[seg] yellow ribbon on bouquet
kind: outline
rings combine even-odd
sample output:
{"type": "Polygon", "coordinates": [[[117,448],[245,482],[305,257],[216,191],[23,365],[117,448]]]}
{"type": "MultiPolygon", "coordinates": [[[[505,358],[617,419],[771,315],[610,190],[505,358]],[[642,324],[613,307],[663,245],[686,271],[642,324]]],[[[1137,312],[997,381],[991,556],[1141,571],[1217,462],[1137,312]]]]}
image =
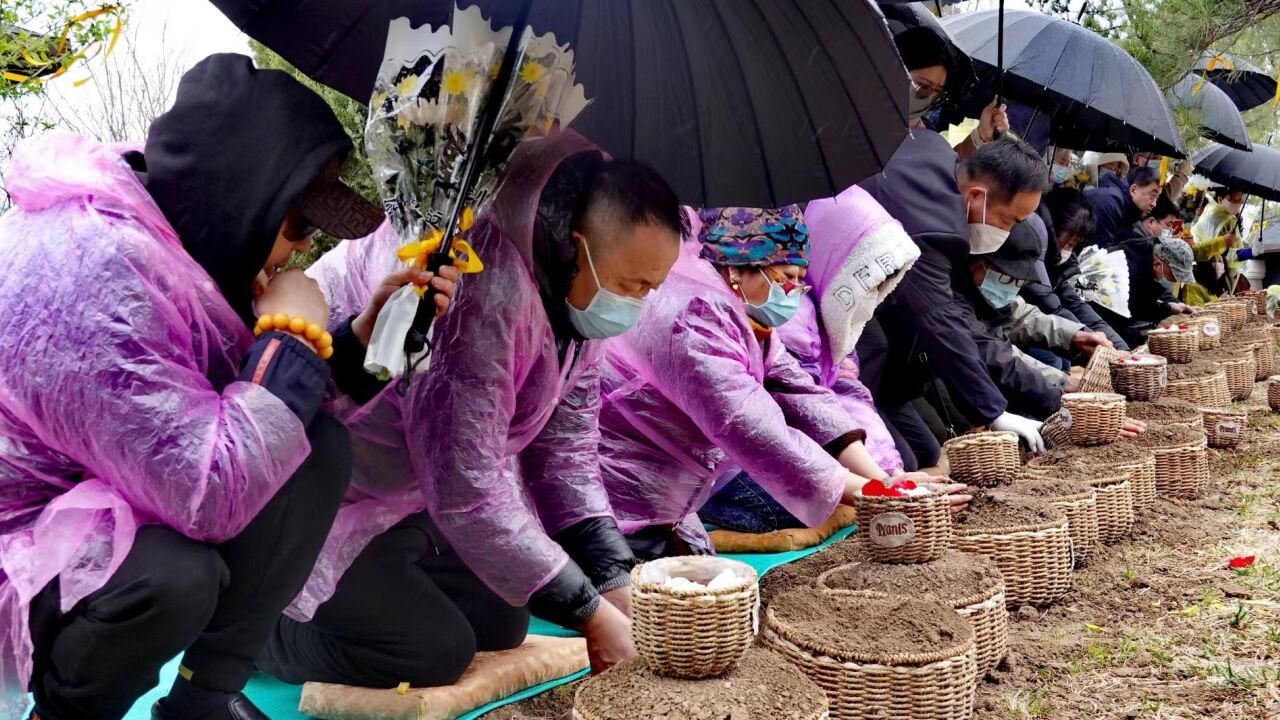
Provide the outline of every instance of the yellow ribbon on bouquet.
{"type": "MultiPolygon", "coordinates": [[[[434,228],[424,239],[401,246],[396,253],[400,260],[419,269],[426,269],[428,255],[438,250],[441,246],[443,238],[443,231],[434,228]]],[[[453,261],[452,265],[462,274],[478,273],[483,270],[484,266],[480,258],[467,242],[459,236],[455,236],[450,246],[450,255],[453,261]]],[[[474,223],[474,214],[471,208],[465,208],[458,224],[459,230],[464,232],[470,229],[474,223]]],[[[420,297],[424,295],[427,288],[423,286],[416,286],[415,290],[420,297]]]]}

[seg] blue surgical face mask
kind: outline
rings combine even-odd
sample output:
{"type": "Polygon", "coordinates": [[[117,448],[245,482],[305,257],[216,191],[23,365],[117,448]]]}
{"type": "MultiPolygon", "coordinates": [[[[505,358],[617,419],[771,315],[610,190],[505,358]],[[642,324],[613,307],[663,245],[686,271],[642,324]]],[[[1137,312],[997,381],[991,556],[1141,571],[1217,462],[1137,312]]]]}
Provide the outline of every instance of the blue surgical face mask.
{"type": "Polygon", "coordinates": [[[1067,165],[1055,164],[1052,167],[1052,179],[1055,184],[1063,184],[1070,176],[1070,169],[1067,165]]]}
{"type": "Polygon", "coordinates": [[[776,327],[782,325],[792,318],[799,306],[801,293],[797,291],[792,295],[788,295],[780,284],[772,280],[761,270],[770,285],[769,295],[764,303],[760,305],[746,303],[746,312],[754,320],[761,325],[767,327],[776,327]]]}
{"type": "Polygon", "coordinates": [[[1016,281],[1005,282],[1001,280],[1001,273],[988,268],[979,289],[982,296],[994,309],[1001,309],[1011,305],[1019,292],[1020,288],[1016,281]]]}
{"type": "Polygon", "coordinates": [[[583,247],[592,275],[598,290],[585,310],[577,309],[566,300],[566,306],[571,324],[584,337],[590,339],[601,339],[621,335],[634,326],[644,306],[643,299],[624,296],[607,290],[601,285],[592,260],[588,245],[584,240],[583,247]]]}

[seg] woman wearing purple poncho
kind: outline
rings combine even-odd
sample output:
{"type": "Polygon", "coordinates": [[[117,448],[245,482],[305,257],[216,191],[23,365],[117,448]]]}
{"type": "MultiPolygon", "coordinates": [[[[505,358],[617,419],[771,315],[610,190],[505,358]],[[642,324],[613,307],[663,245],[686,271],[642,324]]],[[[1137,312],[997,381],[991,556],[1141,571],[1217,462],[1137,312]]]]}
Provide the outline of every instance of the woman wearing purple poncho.
{"type": "Polygon", "coordinates": [[[733,467],[747,471],[778,502],[808,526],[822,524],[840,502],[849,502],[868,478],[885,476],[862,446],[865,435],[831,391],[815,382],[777,340],[774,329],[790,319],[807,287],[802,280],[808,261],[808,229],[798,207],[775,210],[732,208],[703,211],[697,257],[686,251],[659,292],[650,299],[635,329],[609,343],[602,380],[601,461],[603,476],[615,514],[639,557],[711,549],[696,513],[714,489],[714,480],[733,467]]]}
{"type": "MultiPolygon", "coordinates": [[[[524,641],[530,612],[584,632],[596,671],[633,654],[629,620],[611,601],[625,609],[632,555],[617,528],[598,474],[599,340],[630,328],[648,292],[664,280],[678,252],[681,216],[676,196],[654,172],[633,163],[611,161],[572,131],[522,144],[511,161],[503,187],[467,237],[486,268],[461,280],[453,306],[435,323],[429,370],[414,377],[404,398],[393,385],[362,399],[359,409],[344,419],[353,434],[356,470],[351,492],[309,584],[259,660],[260,666],[282,679],[377,687],[449,685],[457,680],[477,650],[507,649],[524,641]]],[[[392,255],[393,240],[384,228],[368,249],[347,243],[313,269],[336,308],[333,318],[351,317],[392,255]]]]}
{"type": "MultiPolygon", "coordinates": [[[[330,375],[320,326],[311,338],[288,324],[253,337],[255,277],[277,269],[321,227],[341,237],[360,237],[378,224],[376,207],[357,217],[331,212],[335,199],[362,202],[334,178],[351,141],[324,102],[283,72],[255,70],[248,57],[215,54],[183,77],[173,108],[154,122],[142,153],[61,134],[32,139],[17,148],[5,179],[15,207],[0,222],[0,580],[0,718],[20,718],[30,690],[36,705],[33,717],[55,720],[118,720],[156,682],[161,666],[185,650],[182,675],[152,713],[157,720],[260,720],[265,717],[239,693],[280,612],[303,585],[350,477],[350,448],[344,428],[319,410],[330,375]]],[[[272,278],[257,297],[256,310],[322,325],[328,309],[317,287],[298,272],[272,278]]]]}

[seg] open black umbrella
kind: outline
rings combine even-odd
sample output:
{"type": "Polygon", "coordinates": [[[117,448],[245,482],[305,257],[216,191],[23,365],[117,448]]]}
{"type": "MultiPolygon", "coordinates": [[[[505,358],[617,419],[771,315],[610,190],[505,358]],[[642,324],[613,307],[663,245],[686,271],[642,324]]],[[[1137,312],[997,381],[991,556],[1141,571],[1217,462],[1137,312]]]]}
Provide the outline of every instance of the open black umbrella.
{"type": "Polygon", "coordinates": [[[1195,72],[1204,76],[1223,91],[1241,112],[1258,107],[1273,100],[1277,95],[1277,80],[1258,67],[1242,59],[1226,54],[1207,51],[1196,65],[1195,72]]]}
{"type": "Polygon", "coordinates": [[[1222,90],[1195,74],[1188,74],[1165,93],[1171,106],[1190,108],[1197,110],[1201,136],[1214,142],[1248,152],[1252,146],[1244,121],[1238,109],[1222,90]]]}
{"type": "Polygon", "coordinates": [[[967,89],[976,79],[971,61],[967,55],[957,47],[935,15],[930,11],[925,3],[919,2],[880,4],[891,34],[896,37],[905,30],[918,27],[926,28],[940,37],[951,50],[955,62],[950,73],[949,71],[945,90],[947,98],[952,101],[962,97],[967,89]]]}
{"type": "Polygon", "coordinates": [[[1185,157],[1185,151],[1171,113],[1155,80],[1138,62],[1110,41],[1070,21],[1033,11],[1014,10],[1004,13],[1004,71],[998,74],[1000,23],[997,9],[948,16],[941,22],[956,44],[972,58],[979,79],[962,105],[965,114],[975,118],[997,92],[1002,78],[1002,94],[1049,117],[1053,144],[1080,150],[1147,151],[1173,157],[1185,157]]]}
{"type": "Polygon", "coordinates": [[[1192,159],[1196,172],[1225,187],[1272,201],[1280,201],[1280,151],[1261,144],[1255,144],[1251,152],[1215,144],[1194,153],[1192,159]]]}
{"type": "MultiPolygon", "coordinates": [[[[522,7],[528,5],[528,26],[538,33],[552,32],[575,52],[576,77],[592,101],[571,126],[615,156],[645,161],[664,175],[685,202],[696,205],[769,207],[833,195],[882,169],[906,133],[909,82],[879,9],[867,0],[761,0],[748,4],[727,0],[646,0],[639,2],[584,0],[461,0],[459,7],[477,6],[499,26],[515,24],[522,7]]],[[[212,0],[236,25],[314,79],[367,103],[382,54],[389,21],[407,16],[414,25],[448,23],[453,0],[387,0],[359,3],[346,0],[212,0]]]]}

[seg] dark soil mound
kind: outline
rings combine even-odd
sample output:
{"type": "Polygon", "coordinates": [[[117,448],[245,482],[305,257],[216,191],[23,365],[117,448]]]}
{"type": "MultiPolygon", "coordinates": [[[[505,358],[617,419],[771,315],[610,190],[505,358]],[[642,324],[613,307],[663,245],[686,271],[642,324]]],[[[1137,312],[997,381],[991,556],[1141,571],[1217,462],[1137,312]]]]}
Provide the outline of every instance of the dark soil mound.
{"type": "Polygon", "coordinates": [[[1096,446],[1059,446],[1037,457],[1030,465],[1030,470],[1041,472],[1052,471],[1056,477],[1087,482],[1099,477],[1099,470],[1118,465],[1126,465],[1145,460],[1145,456],[1141,452],[1136,452],[1132,446],[1119,443],[1111,443],[1106,445],[1096,446]]]}
{"type": "Polygon", "coordinates": [[[735,718],[797,720],[815,720],[826,711],[827,701],[821,689],[776,653],[752,647],[747,651],[740,666],[723,677],[692,681],[664,677],[654,673],[638,658],[621,663],[608,672],[584,682],[579,689],[575,703],[579,710],[614,720],[723,720],[735,718]]]}
{"type": "Polygon", "coordinates": [[[890,663],[890,655],[928,653],[952,649],[958,654],[974,637],[972,627],[950,607],[937,602],[903,598],[877,599],[833,595],[795,590],[778,596],[768,610],[778,624],[786,628],[787,636],[798,645],[840,658],[853,660],[864,658],[890,663]]]}
{"type": "Polygon", "coordinates": [[[1123,446],[1134,446],[1142,448],[1161,448],[1184,444],[1204,437],[1203,433],[1197,430],[1182,426],[1163,427],[1157,426],[1152,426],[1144,433],[1133,439],[1122,440],[1116,445],[1123,446]]]}
{"type": "Polygon", "coordinates": [[[1126,406],[1127,417],[1149,422],[1179,422],[1192,420],[1199,415],[1199,411],[1192,403],[1176,398],[1162,398],[1153,402],[1129,402],[1126,406]]]}
{"type": "Polygon", "coordinates": [[[781,593],[796,587],[812,588],[818,576],[834,568],[847,564],[866,561],[869,557],[861,539],[855,534],[820,551],[794,562],[777,567],[767,572],[760,580],[760,592],[761,602],[766,606],[781,593]]]}
{"type": "Polygon", "coordinates": [[[1052,468],[1056,478],[1044,480],[1026,479],[1005,487],[1004,490],[1010,493],[1051,500],[1058,498],[1088,494],[1091,488],[1075,476],[1084,475],[1093,480],[1098,474],[1070,465],[1052,468]]]}
{"type": "Polygon", "coordinates": [[[959,528],[974,530],[1032,525],[1039,525],[1049,521],[1063,519],[1062,513],[1045,501],[1003,492],[975,492],[973,499],[964,512],[955,518],[955,525],[959,528]]]}
{"type": "Polygon", "coordinates": [[[1198,378],[1211,375],[1221,371],[1221,367],[1218,363],[1206,360],[1196,359],[1187,364],[1169,364],[1168,369],[1168,380],[1172,381],[1198,378]]]}
{"type": "Polygon", "coordinates": [[[980,594],[989,592],[1004,581],[997,567],[989,558],[950,550],[936,561],[914,564],[889,564],[869,562],[845,566],[832,571],[824,581],[826,588],[836,590],[868,591],[938,602],[951,607],[980,594]]]}

